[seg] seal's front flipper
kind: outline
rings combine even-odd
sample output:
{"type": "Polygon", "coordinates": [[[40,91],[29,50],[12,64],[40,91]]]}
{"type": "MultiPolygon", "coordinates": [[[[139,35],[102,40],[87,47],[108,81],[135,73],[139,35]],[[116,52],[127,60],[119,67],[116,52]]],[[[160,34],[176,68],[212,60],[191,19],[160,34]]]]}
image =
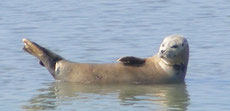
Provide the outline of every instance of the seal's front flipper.
{"type": "Polygon", "coordinates": [[[124,64],[125,65],[143,65],[144,64],[146,60],[144,59],[131,56],[124,56],[126,57],[121,57],[118,59],[116,60],[119,62],[124,64]]]}
{"type": "Polygon", "coordinates": [[[55,71],[55,66],[56,62],[61,61],[59,60],[63,60],[64,59],[60,56],[56,54],[41,46],[36,43],[31,41],[27,39],[22,39],[23,43],[24,41],[24,45],[23,49],[30,54],[35,56],[36,57],[40,60],[39,63],[41,65],[47,68],[50,73],[51,73],[54,78],[56,78],[55,71]]]}

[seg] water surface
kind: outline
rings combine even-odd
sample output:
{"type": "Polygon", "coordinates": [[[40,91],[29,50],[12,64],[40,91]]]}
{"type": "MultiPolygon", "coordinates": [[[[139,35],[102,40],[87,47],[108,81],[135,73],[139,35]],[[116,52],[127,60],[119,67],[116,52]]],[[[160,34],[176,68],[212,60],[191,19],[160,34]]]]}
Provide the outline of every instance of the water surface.
{"type": "Polygon", "coordinates": [[[3,0],[0,3],[0,85],[0,109],[6,111],[21,111],[25,110],[40,111],[44,110],[55,111],[103,110],[128,110],[132,111],[147,110],[194,110],[198,111],[211,110],[230,110],[230,88],[229,84],[230,78],[229,74],[230,70],[230,36],[230,2],[222,0],[215,1],[209,0],[205,1],[191,0],[141,0],[137,1],[129,0],[102,0],[98,1],[84,0],[35,0],[31,1],[25,0],[3,0]],[[144,85],[83,85],[71,83],[56,82],[51,76],[46,69],[39,65],[37,59],[22,51],[22,38],[28,38],[46,47],[68,59],[79,62],[102,63],[115,62],[118,57],[130,55],[141,57],[146,57],[154,55],[156,53],[163,38],[171,34],[182,34],[188,39],[190,46],[190,58],[187,75],[184,84],[144,85]]]}

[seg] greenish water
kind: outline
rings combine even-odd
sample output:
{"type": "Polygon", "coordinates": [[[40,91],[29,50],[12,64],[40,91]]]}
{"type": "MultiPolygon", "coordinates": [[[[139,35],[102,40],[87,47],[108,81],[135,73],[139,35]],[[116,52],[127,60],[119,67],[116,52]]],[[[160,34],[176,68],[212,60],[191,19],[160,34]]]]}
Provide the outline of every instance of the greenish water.
{"type": "Polygon", "coordinates": [[[135,110],[137,111],[142,109],[149,110],[156,110],[160,109],[171,110],[186,110],[189,103],[189,96],[187,92],[185,84],[179,84],[157,85],[99,85],[86,85],[71,83],[56,82],[48,84],[49,88],[44,88],[38,89],[39,94],[30,99],[27,104],[23,106],[23,109],[29,110],[31,109],[44,110],[42,109],[49,110],[69,110],[67,111],[76,110],[131,110],[135,110]]]}
{"type": "Polygon", "coordinates": [[[209,0],[205,1],[191,0],[144,0],[136,1],[128,0],[124,1],[120,0],[113,1],[109,0],[92,1],[86,0],[58,0],[54,1],[48,0],[35,0],[31,1],[25,0],[16,0],[4,1],[0,1],[0,96],[0,109],[3,111],[56,111],[116,110],[128,111],[169,110],[193,110],[197,111],[212,110],[230,111],[230,87],[229,83],[230,79],[229,73],[230,71],[230,36],[230,2],[222,0],[214,1],[209,0]],[[84,85],[72,83],[66,83],[55,81],[51,76],[47,70],[39,65],[37,59],[23,52],[21,38],[28,38],[33,40],[70,60],[81,62],[100,63],[116,62],[118,57],[130,55],[140,57],[146,57],[154,55],[156,53],[163,38],[171,34],[182,34],[188,39],[190,46],[190,59],[185,84],[140,85],[127,85],[123,84],[113,85],[84,85]]]}

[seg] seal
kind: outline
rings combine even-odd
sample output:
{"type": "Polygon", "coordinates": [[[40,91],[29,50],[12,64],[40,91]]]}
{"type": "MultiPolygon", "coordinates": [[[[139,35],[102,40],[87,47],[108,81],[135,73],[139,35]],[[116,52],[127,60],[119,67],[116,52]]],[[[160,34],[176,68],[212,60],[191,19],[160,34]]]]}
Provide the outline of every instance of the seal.
{"type": "Polygon", "coordinates": [[[151,57],[141,58],[130,56],[121,57],[117,59],[118,63],[94,64],[74,62],[67,60],[62,57],[43,47],[34,42],[27,39],[21,39],[24,43],[23,49],[30,54],[31,54],[39,59],[39,65],[46,67],[53,77],[57,80],[82,83],[86,84],[99,83],[120,83],[143,84],[166,83],[179,82],[183,82],[186,74],[188,64],[189,56],[189,48],[188,41],[183,36],[179,35],[170,35],[164,39],[160,46],[158,53],[151,57]]]}

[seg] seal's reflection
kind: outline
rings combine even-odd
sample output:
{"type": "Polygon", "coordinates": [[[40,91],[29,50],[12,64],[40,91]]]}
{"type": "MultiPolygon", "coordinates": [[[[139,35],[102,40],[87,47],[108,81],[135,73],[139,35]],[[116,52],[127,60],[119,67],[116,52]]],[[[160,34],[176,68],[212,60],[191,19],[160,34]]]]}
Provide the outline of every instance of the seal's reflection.
{"type": "MultiPolygon", "coordinates": [[[[160,106],[161,109],[166,109],[187,110],[189,103],[189,95],[186,89],[186,85],[185,83],[179,84],[172,84],[150,85],[128,85],[124,84],[114,85],[86,85],[73,83],[63,82],[54,82],[48,84],[48,88],[40,89],[38,91],[40,94],[37,95],[28,101],[28,104],[24,105],[22,109],[33,110],[39,110],[56,109],[57,107],[61,107],[66,105],[68,104],[60,104],[64,101],[77,101],[81,98],[82,100],[81,95],[85,95],[90,94],[91,96],[89,97],[88,98],[92,97],[92,95],[92,94],[101,95],[109,95],[114,97],[114,93],[115,94],[121,106],[128,105],[135,105],[135,104],[140,106],[146,103],[151,104],[150,106],[160,106]]],[[[102,98],[101,98],[97,101],[100,102],[100,99],[104,99],[102,98]]]]}

